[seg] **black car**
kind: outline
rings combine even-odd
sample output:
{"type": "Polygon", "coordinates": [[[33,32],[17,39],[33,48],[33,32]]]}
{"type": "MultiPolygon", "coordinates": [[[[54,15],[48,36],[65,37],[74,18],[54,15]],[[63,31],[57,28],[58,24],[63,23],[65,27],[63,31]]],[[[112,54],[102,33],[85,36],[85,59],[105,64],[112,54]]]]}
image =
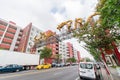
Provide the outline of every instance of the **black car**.
{"type": "Polygon", "coordinates": [[[52,63],[51,66],[52,67],[56,67],[56,63],[52,63]]]}
{"type": "Polygon", "coordinates": [[[14,64],[10,64],[5,66],[0,66],[0,72],[17,72],[23,70],[23,67],[20,65],[14,64]]]}

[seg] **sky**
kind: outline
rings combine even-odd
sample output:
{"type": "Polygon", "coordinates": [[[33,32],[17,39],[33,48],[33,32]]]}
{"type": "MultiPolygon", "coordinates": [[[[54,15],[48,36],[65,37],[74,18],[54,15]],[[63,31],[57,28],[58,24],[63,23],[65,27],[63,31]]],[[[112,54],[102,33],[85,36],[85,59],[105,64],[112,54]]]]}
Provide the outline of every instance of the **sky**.
{"type": "MultiPolygon", "coordinates": [[[[95,12],[95,5],[97,4],[97,0],[0,0],[0,18],[4,19],[8,21],[12,21],[16,23],[16,24],[22,28],[23,28],[31,22],[32,22],[33,25],[44,31],[48,30],[52,30],[58,32],[57,28],[56,30],[58,24],[60,24],[62,22],[69,20],[75,20],[75,18],[83,18],[85,19],[90,15],[95,12]]],[[[73,41],[76,42],[72,44],[74,44],[74,46],[80,47],[81,56],[83,57],[86,56],[90,56],[85,50],[81,48],[79,43],[79,45],[76,44],[78,44],[75,39],[73,39],[69,42],[73,41]],[[87,54],[85,55],[81,55],[85,53],[87,54]]]]}

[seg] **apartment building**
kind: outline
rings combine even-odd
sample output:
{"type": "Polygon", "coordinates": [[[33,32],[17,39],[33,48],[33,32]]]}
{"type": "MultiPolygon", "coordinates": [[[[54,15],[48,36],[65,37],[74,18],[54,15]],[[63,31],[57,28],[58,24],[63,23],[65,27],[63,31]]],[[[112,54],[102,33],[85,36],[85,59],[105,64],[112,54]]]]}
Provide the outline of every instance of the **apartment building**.
{"type": "Polygon", "coordinates": [[[73,44],[72,44],[69,42],[67,42],[68,51],[67,49],[68,53],[66,54],[68,54],[70,58],[74,57],[73,44]]]}
{"type": "Polygon", "coordinates": [[[62,61],[63,63],[66,62],[66,61],[69,57],[68,51],[68,47],[66,43],[62,42],[59,42],[59,53],[61,56],[62,61]]]}
{"type": "MultiPolygon", "coordinates": [[[[40,32],[41,32],[43,31],[39,29],[32,25],[32,23],[30,23],[23,29],[16,25],[17,24],[11,21],[8,22],[8,21],[1,19],[0,20],[0,49],[15,51],[27,53],[30,53],[30,49],[34,44],[34,38],[37,34],[38,36],[40,32]]],[[[37,53],[36,49],[34,53],[37,53]]]]}
{"type": "Polygon", "coordinates": [[[61,54],[61,56],[62,62],[66,62],[67,59],[70,58],[74,57],[79,63],[80,59],[80,52],[76,50],[70,42],[65,43],[63,42],[59,42],[59,54],[61,54]]]}
{"type": "Polygon", "coordinates": [[[9,21],[9,22],[2,19],[0,19],[0,49],[8,50],[15,51],[17,50],[21,36],[22,36],[22,30],[19,26],[15,25],[17,24],[11,21],[9,21]]]}
{"type": "MultiPolygon", "coordinates": [[[[53,55],[59,54],[59,43],[55,37],[52,38],[46,42],[50,44],[45,45],[49,48],[52,49],[52,55],[51,59],[45,59],[45,62],[52,63],[54,61],[54,57],[56,57],[53,55]],[[53,43],[51,42],[52,40],[53,42],[53,43]],[[54,41],[55,41],[56,42],[54,42],[54,41]]],[[[44,33],[47,35],[48,35],[52,33],[52,34],[56,33],[51,30],[49,30],[44,33]]]]}
{"type": "Polygon", "coordinates": [[[78,63],[80,60],[80,51],[77,51],[74,47],[74,57],[77,61],[78,63]]]}
{"type": "MultiPolygon", "coordinates": [[[[34,37],[38,35],[39,35],[40,32],[43,32],[37,28],[36,27],[31,24],[33,23],[29,23],[23,30],[22,38],[21,39],[18,49],[19,52],[31,53],[30,49],[31,49],[34,44],[34,37]]],[[[38,52],[36,49],[35,52],[32,53],[38,53],[38,52]]]]}

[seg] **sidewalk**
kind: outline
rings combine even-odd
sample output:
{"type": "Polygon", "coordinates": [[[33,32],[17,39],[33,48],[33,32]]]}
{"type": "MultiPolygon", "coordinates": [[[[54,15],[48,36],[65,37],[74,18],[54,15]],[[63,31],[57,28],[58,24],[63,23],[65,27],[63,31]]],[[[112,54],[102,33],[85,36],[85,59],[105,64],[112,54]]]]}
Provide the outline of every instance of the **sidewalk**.
{"type": "Polygon", "coordinates": [[[116,68],[108,67],[112,75],[114,80],[120,80],[120,76],[118,72],[119,72],[116,68]]]}
{"type": "Polygon", "coordinates": [[[109,75],[107,73],[105,69],[106,68],[101,68],[101,80],[111,80],[109,75]]]}

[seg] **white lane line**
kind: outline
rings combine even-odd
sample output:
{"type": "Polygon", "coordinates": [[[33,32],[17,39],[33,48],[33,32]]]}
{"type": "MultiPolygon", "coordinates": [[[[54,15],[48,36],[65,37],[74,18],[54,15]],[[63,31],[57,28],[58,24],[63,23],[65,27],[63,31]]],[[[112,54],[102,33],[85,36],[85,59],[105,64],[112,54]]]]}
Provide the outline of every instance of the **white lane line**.
{"type": "Polygon", "coordinates": [[[75,80],[80,80],[78,76],[75,80]]]}

